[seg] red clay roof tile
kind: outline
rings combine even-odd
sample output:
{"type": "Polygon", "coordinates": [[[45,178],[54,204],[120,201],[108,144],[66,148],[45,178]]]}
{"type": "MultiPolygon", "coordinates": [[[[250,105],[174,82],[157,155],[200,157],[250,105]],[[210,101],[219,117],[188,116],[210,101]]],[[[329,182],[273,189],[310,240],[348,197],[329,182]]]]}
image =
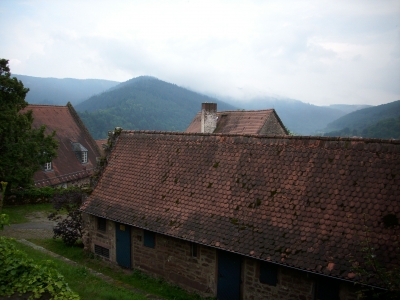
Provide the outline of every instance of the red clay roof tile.
{"type": "Polygon", "coordinates": [[[96,166],[96,157],[100,156],[99,150],[96,144],[72,106],[28,105],[24,110],[32,110],[34,119],[33,124],[33,128],[38,128],[42,125],[46,125],[46,135],[56,131],[55,138],[59,141],[58,156],[52,162],[53,171],[39,171],[34,174],[34,181],[36,186],[40,186],[57,185],[62,183],[81,179],[92,175],[93,171],[96,166]],[[72,149],[71,142],[77,142],[84,146],[88,151],[88,159],[87,163],[83,164],[79,161],[72,149]]]}
{"type": "Polygon", "coordinates": [[[385,228],[381,218],[391,213],[400,219],[400,141],[360,140],[335,138],[242,136],[236,135],[122,131],[106,168],[96,188],[82,207],[84,212],[153,231],[258,258],[346,279],[351,270],[348,254],[362,260],[361,244],[365,236],[364,225],[369,226],[371,239],[377,251],[377,255],[391,264],[397,263],[387,252],[396,236],[396,230],[385,228]],[[376,155],[376,149],[385,149],[385,155],[376,155]]]}

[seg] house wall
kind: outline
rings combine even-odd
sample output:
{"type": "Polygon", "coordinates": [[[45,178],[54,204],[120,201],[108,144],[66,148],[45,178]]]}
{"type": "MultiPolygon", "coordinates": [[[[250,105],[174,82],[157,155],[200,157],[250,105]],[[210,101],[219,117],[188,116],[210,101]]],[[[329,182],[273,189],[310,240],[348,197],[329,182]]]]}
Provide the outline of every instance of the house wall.
{"type": "Polygon", "coordinates": [[[284,129],[281,125],[277,118],[276,118],[274,114],[272,114],[267,120],[262,128],[259,133],[261,135],[286,135],[286,133],[284,129]]]}
{"type": "Polygon", "coordinates": [[[190,243],[170,237],[164,235],[156,234],[155,239],[155,248],[150,248],[143,245],[143,230],[134,227],[132,231],[132,260],[133,268],[139,269],[147,273],[156,277],[161,276],[166,280],[184,288],[190,291],[194,291],[204,296],[214,296],[216,292],[216,253],[214,249],[198,245],[198,258],[192,257],[190,251],[190,243]]]}
{"type": "MultiPolygon", "coordinates": [[[[155,248],[144,247],[144,230],[132,226],[131,231],[131,254],[132,268],[140,270],[155,277],[160,277],[189,291],[194,291],[202,296],[211,297],[217,297],[217,271],[218,265],[217,250],[206,246],[198,245],[198,258],[192,257],[190,251],[190,243],[185,241],[159,234],[155,234],[155,248]]],[[[276,286],[273,286],[260,282],[260,263],[255,259],[243,257],[242,264],[242,276],[241,299],[246,300],[269,299],[285,299],[314,300],[316,285],[320,276],[284,267],[279,267],[277,275],[278,280],[276,286]]],[[[116,264],[115,229],[115,223],[107,220],[107,230],[104,232],[97,230],[97,217],[84,214],[84,219],[86,231],[83,241],[86,249],[94,253],[95,244],[109,249],[110,256],[108,260],[116,264]]],[[[351,283],[341,282],[340,287],[340,300],[356,300],[355,289],[351,283]]]]}

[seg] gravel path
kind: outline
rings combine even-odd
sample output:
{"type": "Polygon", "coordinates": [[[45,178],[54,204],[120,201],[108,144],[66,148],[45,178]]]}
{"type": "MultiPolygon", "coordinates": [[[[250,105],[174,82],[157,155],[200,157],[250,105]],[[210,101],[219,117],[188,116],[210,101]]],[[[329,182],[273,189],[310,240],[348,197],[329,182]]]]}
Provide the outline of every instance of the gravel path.
{"type": "Polygon", "coordinates": [[[4,230],[0,231],[0,236],[12,237],[18,239],[45,239],[53,237],[53,226],[55,226],[56,222],[47,220],[47,213],[41,212],[35,212],[25,216],[30,221],[27,223],[17,224],[13,224],[9,226],[5,226],[4,230]]]}

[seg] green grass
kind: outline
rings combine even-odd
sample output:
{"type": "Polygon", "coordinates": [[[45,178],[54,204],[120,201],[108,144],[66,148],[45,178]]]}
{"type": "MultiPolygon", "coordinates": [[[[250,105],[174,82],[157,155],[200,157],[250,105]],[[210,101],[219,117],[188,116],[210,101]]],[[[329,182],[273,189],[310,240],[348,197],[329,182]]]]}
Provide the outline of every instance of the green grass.
{"type": "Polygon", "coordinates": [[[153,278],[139,271],[125,271],[118,267],[102,260],[91,254],[87,254],[79,247],[67,247],[61,240],[47,239],[43,240],[35,239],[31,239],[30,241],[47,249],[53,252],[68,258],[78,263],[82,266],[88,267],[109,276],[114,279],[130,285],[146,292],[152,294],[168,299],[175,300],[197,300],[204,299],[195,294],[191,294],[178,287],[169,284],[162,280],[153,278]]]}
{"type": "Polygon", "coordinates": [[[48,203],[44,203],[42,204],[30,204],[18,206],[11,206],[3,207],[2,212],[2,213],[10,215],[9,216],[10,220],[10,224],[17,224],[29,222],[29,221],[26,217],[27,214],[35,212],[43,212],[47,214],[48,214],[54,211],[52,204],[48,203]]]}
{"type": "Polygon", "coordinates": [[[81,299],[107,299],[111,300],[113,299],[118,300],[122,299],[143,300],[148,299],[144,296],[139,294],[135,294],[131,291],[108,283],[97,277],[89,273],[87,269],[83,266],[78,266],[78,267],[70,265],[56,258],[51,257],[46,254],[25,245],[15,242],[16,247],[27,254],[29,258],[33,260],[35,264],[40,264],[45,260],[49,260],[53,262],[55,268],[64,276],[66,281],[74,292],[78,293],[81,299]]]}

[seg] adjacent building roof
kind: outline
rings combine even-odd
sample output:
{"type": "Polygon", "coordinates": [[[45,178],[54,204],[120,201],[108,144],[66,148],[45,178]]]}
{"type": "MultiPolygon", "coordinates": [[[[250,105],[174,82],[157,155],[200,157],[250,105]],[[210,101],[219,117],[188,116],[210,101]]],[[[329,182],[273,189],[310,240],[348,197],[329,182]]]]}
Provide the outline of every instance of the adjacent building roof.
{"type": "MultiPolygon", "coordinates": [[[[279,117],[274,109],[267,109],[269,110],[231,111],[227,111],[217,112],[217,126],[214,133],[243,134],[281,135],[287,135],[288,133],[279,117]]],[[[201,111],[195,117],[185,132],[190,133],[201,133],[201,111]]]]}
{"type": "Polygon", "coordinates": [[[99,140],[95,140],[96,143],[99,149],[102,156],[104,156],[105,155],[103,147],[104,144],[107,144],[107,141],[109,140],[105,139],[101,139],[99,140]]]}
{"type": "Polygon", "coordinates": [[[291,267],[351,280],[354,276],[351,270],[350,260],[362,260],[363,254],[361,250],[367,234],[379,258],[386,264],[397,263],[393,243],[399,236],[398,220],[400,216],[400,141],[386,140],[316,137],[276,137],[248,135],[196,134],[160,132],[122,131],[96,188],[81,208],[84,212],[159,233],[291,267]]]}
{"type": "Polygon", "coordinates": [[[58,156],[52,162],[52,171],[46,171],[42,170],[35,173],[34,178],[35,186],[40,186],[57,185],[63,183],[80,179],[91,175],[96,165],[96,157],[100,157],[100,153],[98,147],[71,104],[67,104],[67,106],[35,105],[29,105],[24,110],[32,110],[34,119],[33,124],[33,128],[38,128],[42,125],[46,125],[46,135],[56,131],[55,138],[59,141],[58,156]],[[84,152],[87,151],[87,163],[82,164],[76,154],[78,152],[84,152]]]}

